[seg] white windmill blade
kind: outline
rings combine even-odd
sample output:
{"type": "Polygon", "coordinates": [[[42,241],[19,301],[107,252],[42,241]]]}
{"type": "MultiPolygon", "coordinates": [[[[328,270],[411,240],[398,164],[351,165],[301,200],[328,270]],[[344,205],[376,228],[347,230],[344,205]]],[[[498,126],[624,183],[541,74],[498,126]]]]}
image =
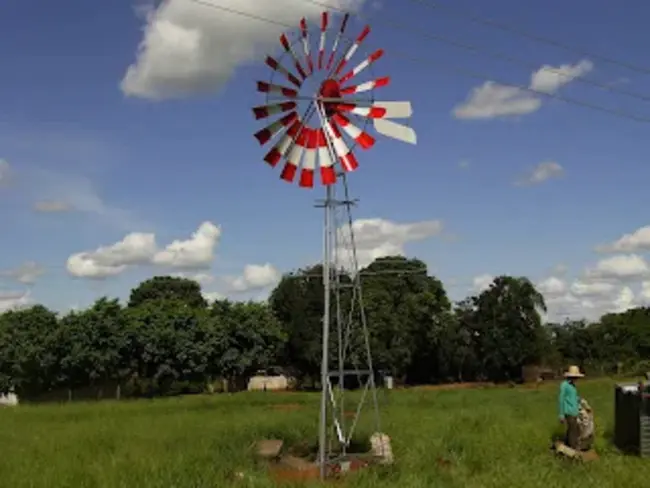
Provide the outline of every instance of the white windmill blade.
{"type": "MultiPolygon", "coordinates": [[[[394,118],[410,118],[413,112],[411,102],[407,101],[377,101],[371,102],[367,100],[363,100],[348,98],[334,98],[318,97],[318,100],[327,103],[340,103],[344,105],[354,105],[359,108],[366,108],[370,107],[381,108],[385,109],[385,114],[381,118],[393,119],[394,118]]],[[[297,99],[301,99],[301,97],[297,97],[297,99]]]]}
{"type": "Polygon", "coordinates": [[[375,101],[372,106],[380,107],[386,109],[386,113],[383,118],[391,119],[394,118],[407,118],[411,117],[412,113],[412,109],[411,102],[407,101],[375,101]]]}
{"type": "Polygon", "coordinates": [[[377,132],[385,136],[408,143],[413,144],[417,144],[417,139],[415,131],[410,127],[382,118],[377,118],[373,120],[374,127],[377,132]]]}

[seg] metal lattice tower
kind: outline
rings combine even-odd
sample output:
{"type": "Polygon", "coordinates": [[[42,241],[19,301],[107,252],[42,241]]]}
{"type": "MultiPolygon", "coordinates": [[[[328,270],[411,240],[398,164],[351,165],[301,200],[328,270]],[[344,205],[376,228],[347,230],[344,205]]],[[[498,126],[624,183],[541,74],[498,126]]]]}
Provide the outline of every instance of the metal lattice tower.
{"type": "Polygon", "coordinates": [[[389,85],[390,77],[374,77],[371,66],[384,55],[383,49],[377,49],[352,68],[353,59],[372,30],[366,25],[357,37],[349,38],[346,34],[350,14],[345,14],[337,28],[330,30],[330,13],[322,12],[317,47],[312,50],[310,31],[305,19],[300,20],[298,32],[293,35],[284,33],[279,38],[284,54],[278,59],[267,55],[266,65],[272,69],[270,81],[257,83],[257,91],[266,94],[266,103],[252,109],[257,120],[282,115],[277,119],[254,134],[261,146],[277,137],[276,142],[263,159],[272,167],[284,162],[280,177],[287,182],[297,181],[300,187],[313,189],[317,175],[326,190],[325,199],[318,204],[324,208],[325,219],[323,269],[325,294],[324,300],[321,386],[321,410],[319,426],[319,458],[322,478],[329,462],[338,455],[344,455],[354,434],[362,407],[369,394],[373,402],[376,432],[380,432],[376,388],[352,225],[346,174],[356,170],[359,164],[354,151],[358,148],[366,151],[375,145],[376,139],[368,130],[373,129],[376,134],[412,144],[416,144],[416,135],[412,128],[395,122],[390,119],[410,118],[412,111],[409,101],[375,101],[374,90],[389,85]],[[344,379],[350,376],[364,378],[361,398],[351,418],[347,416],[344,379]],[[364,81],[359,78],[371,72],[371,79],[364,81]],[[284,79],[279,82],[273,81],[276,74],[284,79]],[[308,83],[315,80],[317,84],[310,88],[308,83]],[[332,38],[331,47],[326,46],[332,38]]]}
{"type": "Polygon", "coordinates": [[[345,173],[340,173],[340,184],[327,187],[327,198],[318,205],[325,210],[325,229],[323,271],[325,302],[323,321],[323,331],[321,380],[322,384],[319,441],[319,454],[322,473],[327,463],[345,456],[355,433],[365,405],[370,401],[372,409],[373,432],[381,432],[381,426],[375,374],[372,358],[368,325],[363,302],[363,293],[355,240],[351,208],[356,202],[350,199],[345,173]],[[361,398],[351,401],[346,401],[345,384],[347,378],[353,378],[356,386],[361,387],[361,398]]]}

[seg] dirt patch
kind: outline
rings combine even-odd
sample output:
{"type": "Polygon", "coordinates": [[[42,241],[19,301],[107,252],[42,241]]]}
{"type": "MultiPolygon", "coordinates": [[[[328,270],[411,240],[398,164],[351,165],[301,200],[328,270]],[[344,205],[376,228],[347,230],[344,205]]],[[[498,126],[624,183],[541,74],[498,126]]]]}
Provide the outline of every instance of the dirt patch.
{"type": "Polygon", "coordinates": [[[320,475],[319,466],[304,470],[298,470],[278,465],[275,465],[270,467],[269,473],[271,478],[275,483],[282,484],[293,484],[299,482],[305,482],[318,480],[320,475]]]}
{"type": "Polygon", "coordinates": [[[303,407],[302,405],[293,403],[295,404],[276,404],[271,407],[273,410],[282,411],[296,411],[302,409],[303,407]]]}

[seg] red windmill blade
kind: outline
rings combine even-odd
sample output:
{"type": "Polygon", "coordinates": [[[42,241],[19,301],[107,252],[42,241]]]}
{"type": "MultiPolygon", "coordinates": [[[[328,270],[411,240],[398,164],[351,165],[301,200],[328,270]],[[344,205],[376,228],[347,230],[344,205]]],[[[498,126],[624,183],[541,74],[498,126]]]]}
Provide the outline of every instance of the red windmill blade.
{"type": "Polygon", "coordinates": [[[272,71],[270,82],[257,82],[257,91],[266,94],[267,103],[252,109],[256,120],[278,117],[254,134],[260,145],[273,144],[263,159],[274,168],[283,162],[280,178],[288,182],[297,182],[300,187],[311,188],[318,182],[325,186],[335,184],[337,171],[352,172],[360,166],[354,148],[371,149],[376,143],[378,138],[367,131],[372,127],[377,134],[405,142],[416,143],[416,135],[412,128],[391,120],[411,117],[412,110],[410,102],[396,101],[374,101],[374,90],[389,85],[389,76],[367,79],[362,79],[384,55],[384,49],[377,49],[354,65],[355,56],[371,33],[368,25],[351,41],[346,37],[349,15],[344,16],[334,35],[328,36],[327,32],[331,27],[331,15],[325,11],[320,15],[319,36],[309,34],[307,19],[300,20],[297,33],[280,35],[280,43],[289,62],[268,55],[265,62],[272,71]],[[320,82],[317,88],[308,93],[306,80],[313,77],[320,82]],[[300,116],[299,104],[309,102],[309,108],[300,116]],[[310,38],[317,38],[318,47],[312,50],[310,38]],[[327,43],[328,38],[333,39],[329,57],[327,43]],[[358,94],[371,94],[368,100],[360,99],[358,94]],[[297,50],[293,47],[291,39],[302,46],[297,50]],[[279,82],[273,80],[276,75],[280,77],[279,82]]]}

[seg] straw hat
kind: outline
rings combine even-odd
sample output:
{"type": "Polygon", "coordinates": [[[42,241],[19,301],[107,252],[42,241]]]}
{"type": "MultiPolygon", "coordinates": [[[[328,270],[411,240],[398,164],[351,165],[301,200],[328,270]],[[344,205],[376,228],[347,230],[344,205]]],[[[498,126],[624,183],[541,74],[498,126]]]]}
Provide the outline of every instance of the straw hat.
{"type": "Polygon", "coordinates": [[[572,365],[567,369],[569,370],[564,373],[564,377],[571,378],[580,378],[585,376],[584,374],[580,372],[580,368],[576,365],[572,365]]]}

